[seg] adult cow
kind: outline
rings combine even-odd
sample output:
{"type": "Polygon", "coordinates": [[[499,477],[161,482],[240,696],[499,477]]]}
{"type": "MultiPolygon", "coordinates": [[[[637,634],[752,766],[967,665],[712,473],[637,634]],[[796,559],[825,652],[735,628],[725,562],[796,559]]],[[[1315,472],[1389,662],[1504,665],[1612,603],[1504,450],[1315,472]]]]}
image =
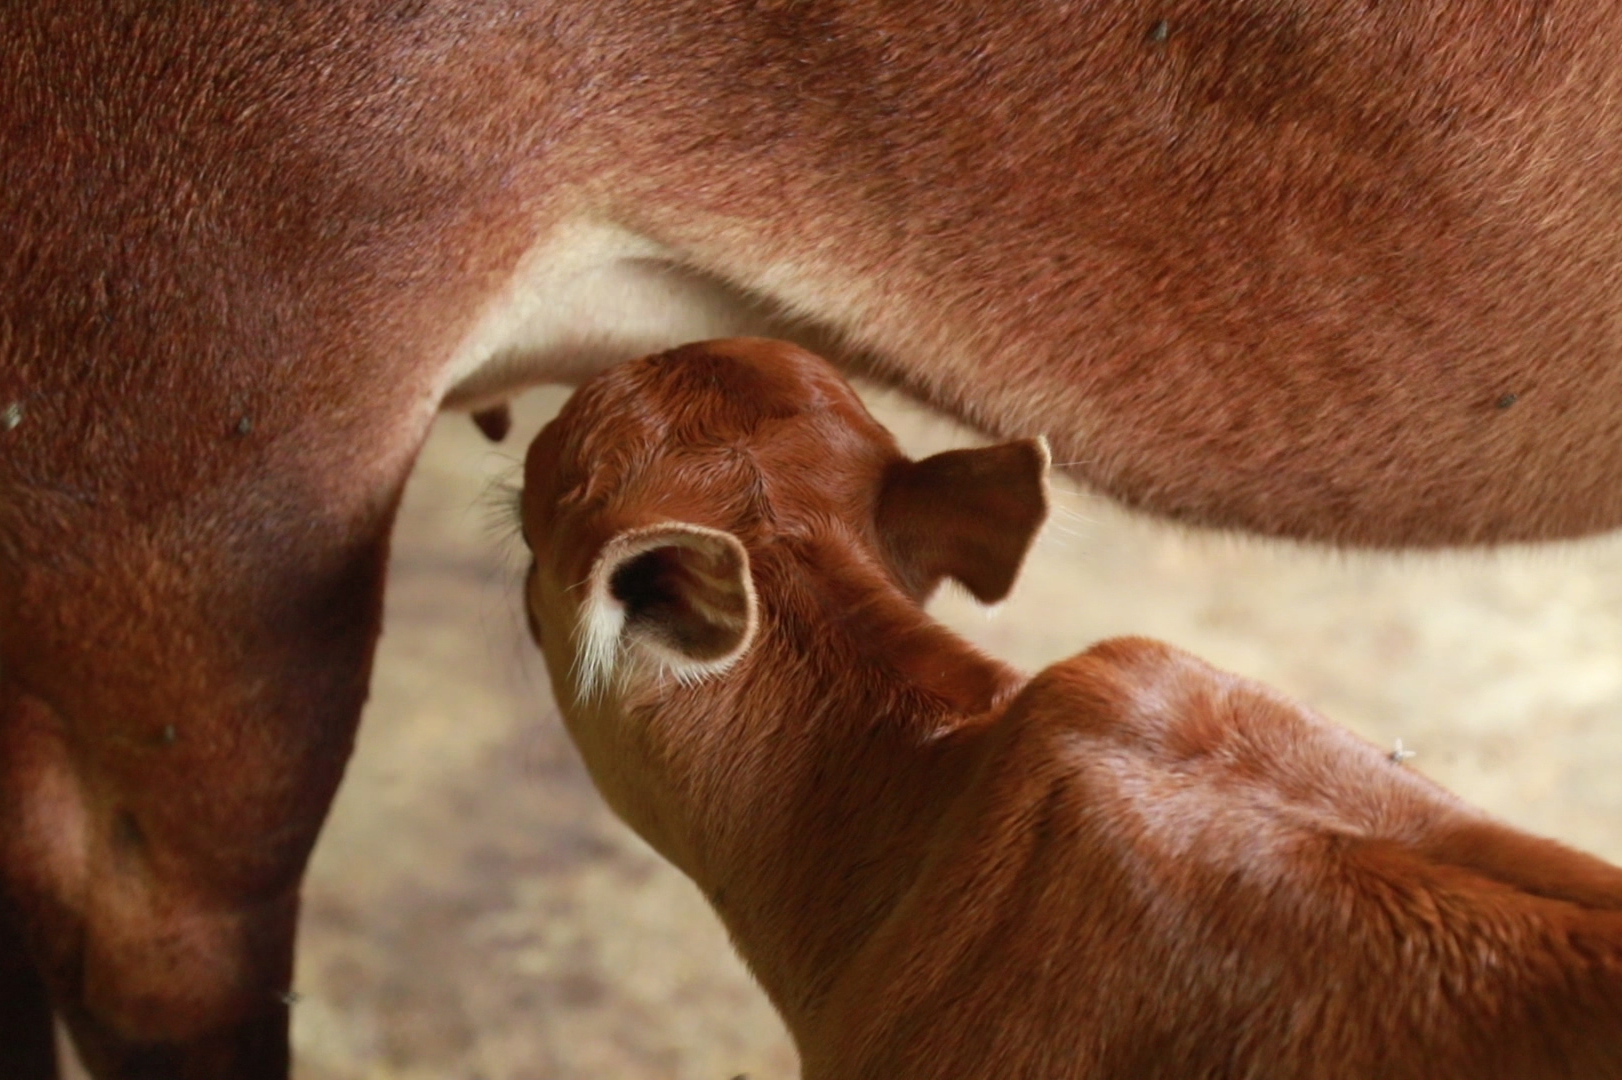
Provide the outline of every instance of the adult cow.
{"type": "Polygon", "coordinates": [[[1079,478],[1131,504],[1194,523],[1353,544],[1435,545],[1577,535],[1622,521],[1622,245],[1622,8],[1579,1],[1373,3],[1366,0],[1046,0],[1029,4],[786,0],[382,1],[14,0],[0,11],[0,858],[0,1074],[25,1080],[54,1075],[47,1005],[60,1010],[98,1076],[280,1077],[285,1071],[286,990],[299,877],[350,747],[376,635],[390,517],[417,447],[442,404],[489,405],[532,379],[566,379],[679,340],[755,331],[822,340],[859,365],[994,433],[1045,433],[1079,478]]]}

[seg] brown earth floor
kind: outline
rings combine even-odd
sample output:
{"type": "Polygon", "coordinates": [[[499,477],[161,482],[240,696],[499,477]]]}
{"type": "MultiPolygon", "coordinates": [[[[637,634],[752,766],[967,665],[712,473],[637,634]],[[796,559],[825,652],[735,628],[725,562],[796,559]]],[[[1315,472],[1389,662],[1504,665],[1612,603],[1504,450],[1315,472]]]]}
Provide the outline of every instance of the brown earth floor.
{"type": "MultiPolygon", "coordinates": [[[[543,671],[523,636],[516,587],[522,561],[509,516],[480,491],[515,472],[528,438],[565,396],[551,391],[526,400],[506,446],[489,448],[463,416],[442,417],[409,489],[396,538],[386,629],[360,746],[311,870],[299,964],[294,1046],[303,1080],[590,1080],[789,1078],[797,1071],[785,1034],[694,889],[612,818],[594,794],[552,708],[543,671]]],[[[1409,764],[1512,822],[1622,862],[1622,543],[1612,541],[1467,556],[1353,556],[1185,531],[1137,518],[1069,486],[1013,597],[989,616],[956,594],[937,600],[935,613],[994,653],[1033,669],[1112,634],[1149,633],[1284,689],[1383,746],[1399,738],[1419,755],[1409,764]]],[[[915,454],[971,441],[971,436],[888,395],[872,394],[877,410],[915,454]]]]}

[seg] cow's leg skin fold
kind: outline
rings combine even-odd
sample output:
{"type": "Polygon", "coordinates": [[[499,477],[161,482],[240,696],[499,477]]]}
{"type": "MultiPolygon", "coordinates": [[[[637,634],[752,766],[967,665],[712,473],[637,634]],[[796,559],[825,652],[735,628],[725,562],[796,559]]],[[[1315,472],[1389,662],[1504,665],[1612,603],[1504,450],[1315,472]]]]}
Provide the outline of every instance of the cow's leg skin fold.
{"type": "Polygon", "coordinates": [[[0,901],[0,1075],[10,1080],[54,1080],[58,1076],[52,1013],[45,984],[25,948],[12,918],[4,903],[0,901]]]}
{"type": "Polygon", "coordinates": [[[278,1000],[226,1031],[214,1033],[179,1044],[133,1045],[80,1018],[70,1021],[77,1047],[89,1071],[100,1080],[282,1080],[289,1075],[288,1027],[289,1015],[286,1003],[278,1000]]]}

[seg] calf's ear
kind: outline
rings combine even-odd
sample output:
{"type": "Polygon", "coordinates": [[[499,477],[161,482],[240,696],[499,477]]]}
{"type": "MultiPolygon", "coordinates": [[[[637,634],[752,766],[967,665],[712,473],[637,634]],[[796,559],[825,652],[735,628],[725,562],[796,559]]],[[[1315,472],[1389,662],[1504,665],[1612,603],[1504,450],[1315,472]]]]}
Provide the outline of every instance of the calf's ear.
{"type": "Polygon", "coordinates": [[[944,576],[958,581],[981,603],[994,603],[1006,596],[1047,513],[1050,454],[1045,438],[1033,438],[982,448],[948,451],[917,461],[900,462],[887,475],[877,510],[877,526],[892,567],[903,587],[920,601],[928,597],[944,576]]]}
{"type": "Polygon", "coordinates": [[[744,545],[730,533],[693,524],[668,523],[629,529],[614,536],[603,547],[588,578],[589,596],[582,609],[577,672],[581,693],[590,694],[611,676],[623,649],[634,646],[648,650],[684,682],[722,671],[746,652],[757,625],[757,604],[744,545]]]}

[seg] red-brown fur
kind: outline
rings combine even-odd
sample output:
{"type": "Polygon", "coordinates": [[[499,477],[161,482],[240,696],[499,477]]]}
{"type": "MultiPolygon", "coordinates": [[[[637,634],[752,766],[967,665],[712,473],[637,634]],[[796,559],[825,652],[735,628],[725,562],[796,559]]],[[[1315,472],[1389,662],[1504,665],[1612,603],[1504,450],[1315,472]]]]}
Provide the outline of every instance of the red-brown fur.
{"type": "Polygon", "coordinates": [[[945,536],[929,559],[1010,579],[1040,518],[1042,458],[1012,446],[966,452],[978,470],[910,464],[825,363],[780,342],[736,341],[693,346],[623,366],[585,385],[530,449],[522,514],[535,558],[528,603],[565,721],[611,804],[704,890],[797,1039],[807,1080],[1310,1077],[1470,1080],[1622,1077],[1622,869],[1492,821],[1383,753],[1278,694],[1149,639],[1110,640],[1027,679],[954,638],[917,607],[936,581],[897,532],[945,536]],[[625,609],[613,676],[583,688],[578,658],[595,605],[625,609]],[[688,547],[625,555],[617,537],[693,529],[722,548],[736,542],[748,558],[708,563],[688,547]],[[1000,504],[958,495],[964,475],[999,476],[1000,504]],[[709,630],[738,642],[727,662],[691,622],[726,612],[709,630]],[[901,476],[934,496],[892,503],[901,476]],[[753,598],[745,619],[725,599],[753,598]]]}
{"type": "Polygon", "coordinates": [[[0,987],[0,1073],[26,1080],[52,1075],[45,987],[104,1076],[173,1073],[279,1077],[295,887],[347,754],[365,690],[394,501],[433,413],[446,399],[481,408],[531,380],[568,377],[735,324],[801,338],[996,433],[1046,435],[1077,476],[1131,504],[1196,523],[1350,543],[1432,545],[1576,535],[1622,520],[1618,312],[1622,11],[1609,4],[1273,0],[995,4],[653,0],[469,5],[465,0],[241,1],[15,0],[0,15],[0,863],[11,927],[0,930],[0,971],[42,971],[0,987]],[[641,291],[589,290],[595,321],[556,297],[577,282],[581,222],[610,233],[612,273],[641,291]],[[525,345],[501,329],[519,293],[547,331],[525,345]],[[700,334],[677,315],[711,304],[700,334]]]}

